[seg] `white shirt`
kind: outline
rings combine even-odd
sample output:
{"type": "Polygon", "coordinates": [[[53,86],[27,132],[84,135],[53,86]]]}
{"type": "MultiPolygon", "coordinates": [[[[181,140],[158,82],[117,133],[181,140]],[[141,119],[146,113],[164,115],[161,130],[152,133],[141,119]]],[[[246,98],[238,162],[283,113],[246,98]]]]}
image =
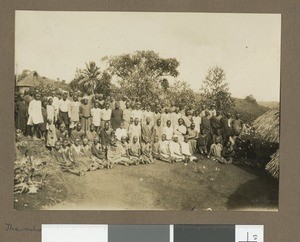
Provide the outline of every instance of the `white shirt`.
{"type": "Polygon", "coordinates": [[[169,154],[169,141],[165,140],[166,141],[160,141],[159,144],[160,149],[161,153],[165,154],[169,154]]]}
{"type": "Polygon", "coordinates": [[[181,155],[182,154],[181,151],[180,143],[178,142],[171,141],[169,145],[170,152],[171,156],[181,155]]]}
{"type": "Polygon", "coordinates": [[[167,121],[170,120],[171,122],[171,113],[162,113],[161,118],[162,124],[163,126],[167,126],[167,121]]]}
{"type": "Polygon", "coordinates": [[[92,108],[91,111],[92,118],[92,122],[94,125],[98,127],[99,125],[100,127],[101,115],[101,109],[99,108],[92,108]]]}
{"type": "Polygon", "coordinates": [[[69,110],[69,104],[70,102],[67,98],[65,101],[62,99],[60,100],[59,101],[59,110],[63,112],[68,112],[69,110]]]}
{"type": "Polygon", "coordinates": [[[54,106],[56,110],[59,108],[59,103],[60,99],[59,101],[58,97],[54,96],[54,97],[49,96],[51,97],[48,97],[48,100],[51,98],[53,101],[52,105],[54,106]]]}
{"type": "Polygon", "coordinates": [[[28,111],[29,117],[28,122],[27,124],[29,125],[43,123],[44,121],[42,114],[42,105],[40,100],[38,100],[32,99],[29,104],[28,111]]]}
{"type": "Polygon", "coordinates": [[[181,142],[181,151],[183,155],[186,155],[191,156],[190,148],[189,143],[183,142],[181,142]]]}
{"type": "Polygon", "coordinates": [[[143,111],[141,110],[132,110],[131,114],[131,118],[133,118],[133,121],[136,117],[137,119],[138,117],[139,121],[143,119],[143,111]]]}
{"type": "Polygon", "coordinates": [[[166,140],[171,140],[173,137],[174,131],[172,126],[170,127],[165,126],[163,129],[163,134],[167,135],[166,136],[166,140]]]}
{"type": "Polygon", "coordinates": [[[177,126],[178,124],[178,119],[182,117],[181,113],[177,113],[173,112],[175,113],[171,113],[171,118],[172,126],[177,126]]]}
{"type": "Polygon", "coordinates": [[[105,121],[109,121],[111,118],[111,114],[112,110],[110,109],[102,109],[101,115],[101,119],[105,121]]]}
{"type": "Polygon", "coordinates": [[[115,135],[117,139],[117,140],[121,141],[121,137],[124,136],[128,137],[127,136],[127,131],[124,127],[123,129],[121,128],[117,128],[115,134],[115,135]]]}
{"type": "Polygon", "coordinates": [[[197,132],[200,133],[200,131],[201,117],[199,116],[194,116],[193,118],[193,122],[195,125],[195,130],[199,131],[197,132]]]}

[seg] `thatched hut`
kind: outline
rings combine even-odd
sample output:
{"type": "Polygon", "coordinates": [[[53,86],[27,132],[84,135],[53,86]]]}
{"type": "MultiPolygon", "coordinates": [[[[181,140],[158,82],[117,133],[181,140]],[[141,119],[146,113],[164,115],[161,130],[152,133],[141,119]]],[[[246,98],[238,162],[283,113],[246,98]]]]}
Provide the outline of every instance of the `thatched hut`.
{"type": "MultiPolygon", "coordinates": [[[[259,133],[262,138],[267,141],[275,143],[279,143],[279,131],[280,115],[279,106],[277,107],[272,109],[268,111],[264,114],[260,116],[253,122],[253,126],[255,129],[257,133],[259,133]]],[[[266,169],[273,177],[278,178],[279,176],[279,148],[271,157],[271,161],[266,165],[266,169]]]]}

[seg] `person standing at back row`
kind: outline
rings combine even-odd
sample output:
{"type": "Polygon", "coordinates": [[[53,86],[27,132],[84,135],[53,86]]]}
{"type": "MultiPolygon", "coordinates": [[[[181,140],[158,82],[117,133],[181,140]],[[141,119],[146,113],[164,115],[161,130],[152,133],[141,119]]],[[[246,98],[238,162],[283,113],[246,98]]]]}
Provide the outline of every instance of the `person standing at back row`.
{"type": "Polygon", "coordinates": [[[68,115],[69,109],[69,102],[71,102],[67,99],[68,97],[68,93],[66,92],[64,92],[61,100],[59,100],[59,124],[60,126],[63,122],[65,124],[67,129],[69,128],[69,113],[68,115]]]}
{"type": "Polygon", "coordinates": [[[124,110],[120,109],[120,106],[118,102],[115,103],[115,108],[112,110],[111,115],[111,125],[113,130],[116,131],[117,128],[120,128],[121,123],[123,120],[123,111],[124,110]]]}
{"type": "Polygon", "coordinates": [[[39,131],[39,127],[44,121],[42,113],[42,104],[40,100],[40,94],[38,93],[36,93],[33,100],[30,101],[28,109],[28,113],[29,117],[28,118],[27,125],[31,126],[31,130],[32,136],[34,140],[37,140],[37,135],[39,131]]]}

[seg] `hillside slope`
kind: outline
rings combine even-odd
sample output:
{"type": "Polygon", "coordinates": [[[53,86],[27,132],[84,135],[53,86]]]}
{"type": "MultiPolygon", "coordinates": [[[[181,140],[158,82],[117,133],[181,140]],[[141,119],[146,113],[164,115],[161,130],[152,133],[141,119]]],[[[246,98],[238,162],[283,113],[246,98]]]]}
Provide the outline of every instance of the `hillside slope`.
{"type": "Polygon", "coordinates": [[[243,121],[244,120],[246,122],[250,122],[254,120],[258,117],[270,109],[267,107],[262,106],[256,103],[250,102],[244,99],[236,98],[235,99],[235,105],[234,110],[238,113],[239,113],[243,121]]]}
{"type": "Polygon", "coordinates": [[[277,107],[279,104],[279,102],[273,101],[268,102],[264,101],[258,101],[258,103],[259,105],[267,107],[271,109],[277,107]]]}

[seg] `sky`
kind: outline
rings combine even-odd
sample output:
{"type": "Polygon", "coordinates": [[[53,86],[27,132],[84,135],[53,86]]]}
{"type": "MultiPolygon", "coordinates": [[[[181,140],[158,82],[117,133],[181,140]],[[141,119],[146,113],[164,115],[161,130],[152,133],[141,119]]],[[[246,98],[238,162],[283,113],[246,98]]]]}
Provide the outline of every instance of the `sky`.
{"type": "Polygon", "coordinates": [[[232,14],[210,13],[167,13],[123,12],[72,12],[38,11],[17,11],[15,27],[15,71],[18,75],[25,69],[37,71],[40,75],[54,79],[59,78],[68,82],[74,78],[76,68],[84,68],[86,62],[95,61],[97,65],[102,66],[101,61],[103,57],[123,54],[141,50],[152,50],[158,53],[162,58],[175,58],[180,62],[178,79],[185,81],[197,92],[200,88],[209,68],[220,65],[225,71],[228,84],[233,97],[243,98],[251,94],[259,101],[279,101],[280,93],[280,62],[281,14],[232,14]]]}

